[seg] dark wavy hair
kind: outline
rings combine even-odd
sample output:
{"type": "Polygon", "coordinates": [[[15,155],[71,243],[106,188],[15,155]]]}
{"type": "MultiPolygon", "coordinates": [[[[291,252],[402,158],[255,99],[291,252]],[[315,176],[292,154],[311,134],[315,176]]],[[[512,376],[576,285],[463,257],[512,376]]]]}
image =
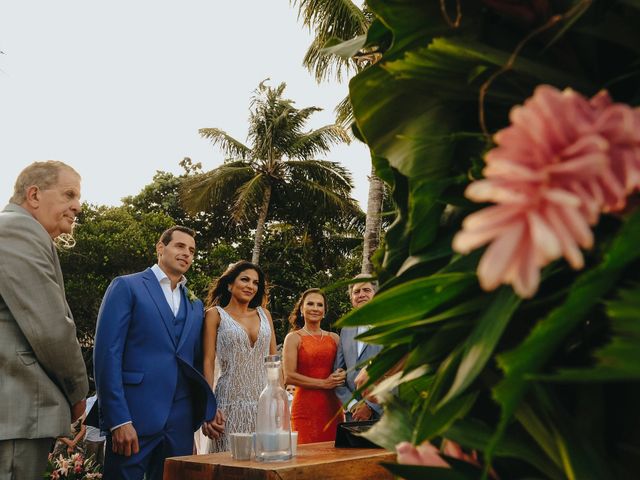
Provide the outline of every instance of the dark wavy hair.
{"type": "Polygon", "coordinates": [[[259,279],[258,290],[255,296],[249,303],[249,308],[255,308],[259,306],[266,306],[268,299],[267,281],[264,273],[261,268],[257,265],[247,261],[241,260],[229,266],[225,272],[211,283],[207,294],[206,303],[207,309],[217,305],[224,307],[230,303],[231,295],[228,288],[244,270],[253,270],[257,272],[259,279]]]}
{"type": "Polygon", "coordinates": [[[300,298],[299,298],[289,316],[288,320],[291,327],[291,331],[294,331],[300,329],[304,326],[304,321],[303,317],[301,313],[301,308],[307,295],[315,293],[320,295],[324,298],[325,314],[326,314],[328,310],[328,305],[327,298],[323,290],[316,288],[310,288],[303,292],[300,298]]]}

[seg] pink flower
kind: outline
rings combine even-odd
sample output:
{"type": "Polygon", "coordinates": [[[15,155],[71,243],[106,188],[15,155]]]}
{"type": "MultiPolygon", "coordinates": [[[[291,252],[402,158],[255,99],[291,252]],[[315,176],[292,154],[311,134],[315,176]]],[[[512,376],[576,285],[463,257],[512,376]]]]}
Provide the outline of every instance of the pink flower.
{"type": "Polygon", "coordinates": [[[496,146],[486,154],[485,179],[471,183],[464,194],[476,202],[492,202],[496,204],[469,215],[463,222],[463,229],[453,238],[454,251],[465,254],[486,244],[490,244],[479,263],[477,271],[481,287],[491,291],[503,283],[510,284],[521,297],[530,298],[536,293],[540,280],[540,268],[563,256],[574,269],[582,269],[584,262],[581,250],[593,247],[593,236],[590,226],[596,224],[602,211],[614,211],[624,207],[627,195],[640,187],[640,111],[621,104],[613,104],[605,91],[589,100],[569,89],[562,92],[544,84],[535,89],[534,95],[521,106],[514,107],[510,114],[512,124],[495,135],[496,146]]]}
{"type": "MultiPolygon", "coordinates": [[[[595,129],[609,144],[609,152],[612,177],[611,181],[615,181],[626,194],[632,193],[640,188],[640,108],[633,109],[626,104],[614,104],[606,91],[602,91],[591,100],[592,106],[597,113],[597,117],[595,121],[595,129]]],[[[602,211],[608,212],[624,209],[626,197],[620,201],[606,201],[602,211]]]]}
{"type": "Polygon", "coordinates": [[[417,465],[439,467],[450,468],[450,465],[442,459],[437,448],[427,441],[416,447],[410,443],[405,441],[396,445],[397,458],[397,462],[401,464],[417,465]]]}
{"type": "MultiPolygon", "coordinates": [[[[440,451],[429,442],[425,441],[417,447],[406,441],[396,445],[397,461],[400,464],[447,468],[452,468],[440,455],[440,451]]],[[[465,453],[459,444],[447,439],[443,439],[443,454],[448,456],[471,464],[481,468],[476,452],[474,451],[470,454],[465,453]]],[[[489,468],[489,476],[496,480],[499,478],[493,469],[489,468]]]]}

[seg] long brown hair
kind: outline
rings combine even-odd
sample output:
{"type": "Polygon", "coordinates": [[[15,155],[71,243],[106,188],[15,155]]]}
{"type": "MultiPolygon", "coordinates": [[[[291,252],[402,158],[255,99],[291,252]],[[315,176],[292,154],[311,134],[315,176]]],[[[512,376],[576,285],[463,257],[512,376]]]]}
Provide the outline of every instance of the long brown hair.
{"type": "Polygon", "coordinates": [[[268,301],[267,281],[264,273],[261,268],[257,265],[247,261],[241,260],[229,266],[223,274],[212,282],[209,288],[206,300],[206,307],[209,308],[217,305],[224,307],[228,305],[231,299],[231,295],[229,287],[243,271],[249,270],[253,270],[257,272],[259,277],[258,288],[255,296],[249,303],[249,308],[255,308],[259,306],[265,307],[268,301]]]}
{"type": "Polygon", "coordinates": [[[291,331],[300,330],[304,325],[304,319],[301,313],[301,308],[303,304],[306,297],[310,294],[318,294],[322,296],[324,300],[325,314],[328,310],[328,305],[327,298],[323,290],[316,288],[310,288],[303,292],[300,298],[299,298],[289,316],[288,322],[291,326],[291,331]]]}

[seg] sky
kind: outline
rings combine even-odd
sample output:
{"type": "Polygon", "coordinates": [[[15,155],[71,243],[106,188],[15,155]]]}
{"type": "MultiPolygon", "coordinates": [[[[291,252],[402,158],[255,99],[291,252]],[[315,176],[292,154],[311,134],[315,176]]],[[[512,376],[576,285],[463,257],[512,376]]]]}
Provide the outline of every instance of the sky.
{"type": "MultiPolygon", "coordinates": [[[[260,82],[269,77],[271,85],[287,82],[286,97],[295,101],[297,107],[317,106],[325,109],[312,117],[308,128],[315,128],[335,122],[333,107],[348,94],[348,84],[326,83],[319,85],[301,63],[311,38],[288,0],[235,0],[228,2],[213,0],[115,0],[99,2],[89,0],[1,0],[0,5],[0,100],[0,204],[9,200],[17,174],[32,161],[53,159],[67,162],[82,175],[82,200],[101,205],[118,205],[123,197],[137,194],[159,170],[182,174],[178,162],[187,156],[208,170],[222,164],[223,154],[197,133],[199,128],[216,126],[245,143],[250,96],[260,82]]],[[[352,173],[356,187],[353,194],[365,210],[370,164],[367,147],[356,141],[349,146],[334,147],[324,159],[342,162],[352,173]]]]}

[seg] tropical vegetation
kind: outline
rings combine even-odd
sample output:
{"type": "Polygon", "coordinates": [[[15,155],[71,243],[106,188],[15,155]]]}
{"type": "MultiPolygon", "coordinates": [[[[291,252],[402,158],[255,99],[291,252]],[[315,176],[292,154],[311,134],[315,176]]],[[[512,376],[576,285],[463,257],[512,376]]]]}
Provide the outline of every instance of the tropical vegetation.
{"type": "Polygon", "coordinates": [[[265,81],[260,83],[251,100],[248,137],[252,146],[245,145],[218,128],[202,128],[199,134],[220,147],[227,157],[223,165],[189,180],[183,188],[183,203],[193,213],[207,210],[224,203],[230,203],[232,219],[237,223],[252,222],[256,226],[251,261],[258,264],[268,219],[276,210],[287,215],[293,212],[296,217],[312,212],[316,223],[321,225],[331,218],[348,218],[356,216],[360,208],[349,195],[353,186],[350,172],[337,162],[315,159],[316,155],[327,153],[332,145],[350,140],[346,132],[338,125],[328,125],[309,131],[304,129],[309,117],[320,109],[316,107],[296,108],[293,101],[284,97],[285,82],[271,88],[265,81]]]}
{"type": "MultiPolygon", "coordinates": [[[[584,175],[613,167],[613,182],[635,172],[640,160],[640,95],[639,2],[631,0],[528,0],[520,1],[370,0],[366,3],[374,18],[361,44],[351,46],[352,55],[365,48],[381,57],[350,80],[350,99],[355,117],[354,134],[369,145],[377,174],[390,187],[397,210],[396,220],[388,230],[375,272],[383,286],[372,302],[342,318],[340,325],[374,325],[362,339],[385,347],[369,368],[370,383],[380,382],[375,392],[385,397],[385,413],[367,437],[390,449],[405,441],[424,447],[430,442],[448,452],[446,442],[457,444],[466,455],[444,456],[445,466],[396,464],[388,467],[402,478],[467,479],[494,476],[501,478],[599,479],[634,478],[640,469],[640,427],[636,407],[640,398],[639,259],[640,226],[635,179],[624,185],[626,210],[610,208],[602,189],[581,191],[575,182],[584,175]],[[547,124],[517,106],[557,105],[529,99],[540,86],[588,100],[580,115],[594,116],[587,127],[604,141],[598,141],[598,162],[587,159],[583,171],[571,167],[559,185],[574,193],[574,207],[583,212],[593,233],[592,247],[575,236],[584,262],[576,262],[575,248],[563,243],[559,251],[553,241],[569,239],[551,216],[531,219],[545,235],[530,237],[542,251],[515,244],[515,251],[537,256],[524,263],[541,271],[536,289],[479,283],[476,271],[485,250],[478,239],[455,252],[451,245],[467,217],[492,203],[510,201],[515,180],[525,173],[521,164],[495,163],[498,153],[485,154],[505,144],[510,123],[522,126],[527,142],[516,155],[526,162],[548,145],[545,155],[559,151],[555,138],[578,128],[578,117],[567,118],[552,109],[538,111],[547,124]],[[595,117],[611,106],[625,120],[605,133],[595,117]],[[468,186],[486,177],[492,182],[490,191],[468,186]],[[504,196],[496,198],[495,179],[506,182],[504,196]],[[607,107],[596,94],[605,88],[612,98],[607,107]],[[400,364],[401,372],[382,381],[389,370],[400,364]],[[544,229],[545,222],[553,222],[554,229],[544,229]],[[621,164],[612,164],[622,151],[621,164]]],[[[545,157],[543,164],[562,164],[579,150],[578,144],[554,157],[545,157]]],[[[477,215],[463,225],[474,230],[476,223],[477,215]]],[[[550,186],[554,180],[549,176],[537,181],[550,186]]],[[[498,248],[491,256],[503,262],[498,248]]],[[[488,264],[481,274],[499,266],[488,264]]]]}
{"type": "MultiPolygon", "coordinates": [[[[318,82],[328,80],[334,77],[340,82],[349,72],[356,72],[376,60],[377,54],[370,55],[367,49],[362,49],[367,30],[372,20],[373,16],[366,6],[361,7],[350,0],[338,0],[323,2],[293,0],[291,4],[298,8],[298,16],[313,35],[313,40],[304,57],[303,64],[315,77],[318,82]]],[[[369,187],[366,211],[366,223],[364,232],[361,273],[371,274],[373,270],[372,258],[380,243],[380,238],[383,227],[383,206],[390,203],[383,181],[376,175],[372,164],[369,180],[369,187]]],[[[353,114],[351,104],[348,96],[336,107],[337,123],[350,126],[353,121],[353,114]]]]}

